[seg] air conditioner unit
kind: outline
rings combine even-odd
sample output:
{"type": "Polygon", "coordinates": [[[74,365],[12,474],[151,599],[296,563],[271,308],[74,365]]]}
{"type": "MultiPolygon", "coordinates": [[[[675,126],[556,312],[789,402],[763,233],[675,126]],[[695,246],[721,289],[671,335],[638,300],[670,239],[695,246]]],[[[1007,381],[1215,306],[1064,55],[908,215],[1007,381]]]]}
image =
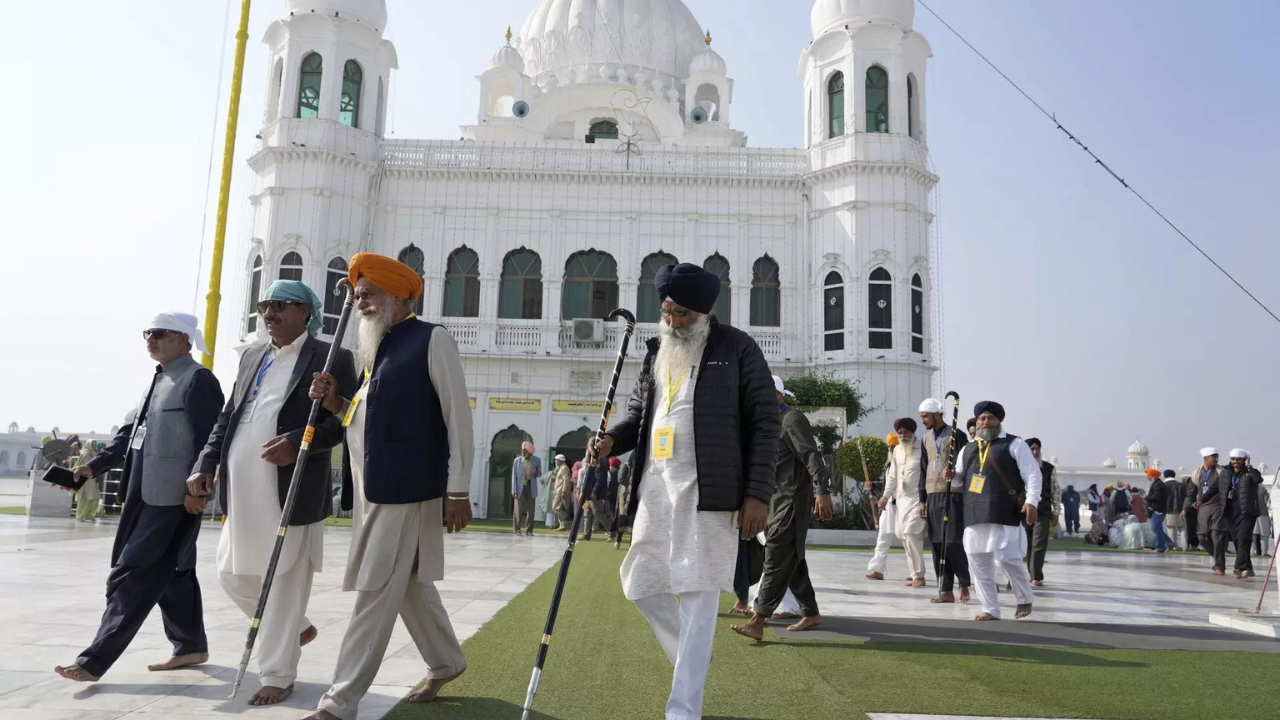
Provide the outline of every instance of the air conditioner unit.
{"type": "Polygon", "coordinates": [[[599,319],[577,319],[573,321],[573,338],[575,342],[584,343],[600,343],[604,342],[604,321],[599,319]]]}

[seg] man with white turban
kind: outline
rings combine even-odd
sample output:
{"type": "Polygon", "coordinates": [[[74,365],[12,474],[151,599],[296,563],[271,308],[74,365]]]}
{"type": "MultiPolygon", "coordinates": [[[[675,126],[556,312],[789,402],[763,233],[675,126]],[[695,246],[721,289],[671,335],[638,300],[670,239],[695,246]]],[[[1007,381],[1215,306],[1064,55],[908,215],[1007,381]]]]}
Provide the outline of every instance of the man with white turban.
{"type": "Polygon", "coordinates": [[[96,638],[71,666],[54,668],[59,675],[79,682],[97,681],[118,660],[155,606],[160,605],[166,635],[175,648],[169,661],[148,666],[151,671],[171,670],[208,661],[208,649],[203,621],[202,596],[196,573],[196,544],[206,500],[188,493],[185,480],[221,410],[223,395],[216,377],[191,356],[192,349],[207,351],[195,317],[185,313],[164,313],[154,317],[143,332],[149,357],[158,364],[149,388],[111,442],[93,460],[72,470],[77,478],[91,479],[122,463],[124,467],[120,492],[125,499],[112,553],[112,567],[107,583],[107,604],[96,638]]]}
{"type": "Polygon", "coordinates": [[[1214,529],[1215,564],[1219,562],[1225,569],[1225,549],[1228,542],[1234,542],[1235,548],[1234,576],[1239,580],[1246,580],[1254,576],[1250,553],[1253,527],[1261,511],[1260,494],[1264,492],[1260,473],[1249,465],[1249,453],[1243,449],[1237,448],[1230,451],[1230,468],[1225,472],[1219,473],[1217,482],[1209,486],[1202,496],[1199,505],[1203,505],[1219,499],[1223,510],[1214,529]]]}
{"type": "Polygon", "coordinates": [[[942,403],[930,397],[920,404],[919,413],[922,423],[928,431],[921,439],[920,460],[922,464],[924,479],[920,486],[920,511],[927,524],[927,532],[931,545],[935,571],[939,584],[939,594],[930,602],[943,604],[956,602],[954,586],[958,580],[960,594],[959,601],[966,604],[970,601],[970,576],[967,558],[963,548],[963,533],[965,525],[963,511],[963,490],[955,480],[949,482],[943,475],[950,449],[962,447],[965,442],[957,429],[945,424],[942,403]]]}
{"type": "Polygon", "coordinates": [[[1217,537],[1229,539],[1230,527],[1224,520],[1223,496],[1215,494],[1206,498],[1209,489],[1217,485],[1227,471],[1218,464],[1219,454],[1215,447],[1206,447],[1201,449],[1202,459],[1202,466],[1192,477],[1193,487],[1184,500],[1182,516],[1185,521],[1188,511],[1194,512],[1196,519],[1196,529],[1200,547],[1204,548],[1213,559],[1212,574],[1216,576],[1225,575],[1225,541],[1222,548],[1217,547],[1217,537]]]}

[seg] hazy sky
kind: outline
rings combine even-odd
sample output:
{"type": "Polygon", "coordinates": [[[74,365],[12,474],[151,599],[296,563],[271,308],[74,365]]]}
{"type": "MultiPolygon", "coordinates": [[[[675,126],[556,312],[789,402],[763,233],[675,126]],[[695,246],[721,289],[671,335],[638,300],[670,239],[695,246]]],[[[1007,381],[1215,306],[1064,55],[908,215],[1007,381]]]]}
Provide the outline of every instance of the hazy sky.
{"type": "MultiPolygon", "coordinates": [[[[935,49],[928,76],[930,151],[941,182],[945,309],[945,382],[968,402],[982,398],[1003,400],[1012,432],[1043,437],[1047,453],[1070,465],[1097,465],[1139,436],[1166,465],[1194,465],[1201,445],[1247,446],[1259,461],[1280,461],[1266,418],[1280,394],[1267,369],[1280,349],[1280,328],[1051,125],[921,7],[915,24],[935,49]]],[[[10,300],[0,305],[5,348],[0,353],[0,424],[106,431],[144,390],[149,365],[138,333],[157,308],[191,309],[209,262],[199,253],[215,99],[219,154],[231,53],[223,89],[217,86],[225,9],[223,2],[61,0],[19,3],[5,13],[12,31],[0,51],[14,108],[0,120],[7,142],[0,180],[0,239],[10,300]]],[[[1270,127],[1280,115],[1280,76],[1272,47],[1280,2],[1236,0],[1208,13],[1204,0],[1080,0],[1030,3],[995,0],[932,0],[931,5],[1274,309],[1280,307],[1274,207],[1280,144],[1270,127]]],[[[392,80],[389,127],[398,138],[457,138],[459,125],[474,121],[480,74],[509,23],[518,31],[535,0],[437,1],[389,0],[389,37],[397,46],[401,68],[392,80]]],[[[736,83],[734,121],[756,147],[801,145],[801,83],[796,74],[798,57],[811,38],[808,2],[685,0],[700,22],[709,27],[736,83]]],[[[229,295],[239,286],[248,155],[261,122],[268,62],[262,32],[284,11],[282,0],[257,0],[251,22],[224,286],[229,295]]],[[[226,307],[218,372],[228,389],[235,373],[229,337],[237,312],[226,307]]],[[[204,256],[214,227],[210,209],[204,256]]]]}

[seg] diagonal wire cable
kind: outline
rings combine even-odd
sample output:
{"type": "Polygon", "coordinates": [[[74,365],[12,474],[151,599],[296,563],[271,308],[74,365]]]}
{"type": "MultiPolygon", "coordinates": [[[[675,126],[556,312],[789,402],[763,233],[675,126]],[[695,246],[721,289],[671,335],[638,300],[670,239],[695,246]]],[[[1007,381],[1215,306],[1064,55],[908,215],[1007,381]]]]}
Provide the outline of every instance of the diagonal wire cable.
{"type": "Polygon", "coordinates": [[[1256,304],[1276,321],[1280,323],[1280,317],[1249,290],[1219,263],[1131,185],[1121,177],[1096,154],[1041,105],[980,51],[922,0],[918,0],[919,4],[1006,81],[1011,86],[1038,110],[1055,124],[1071,141],[1075,143],[1120,184],[1127,189],[1243,292],[1256,304]]]}

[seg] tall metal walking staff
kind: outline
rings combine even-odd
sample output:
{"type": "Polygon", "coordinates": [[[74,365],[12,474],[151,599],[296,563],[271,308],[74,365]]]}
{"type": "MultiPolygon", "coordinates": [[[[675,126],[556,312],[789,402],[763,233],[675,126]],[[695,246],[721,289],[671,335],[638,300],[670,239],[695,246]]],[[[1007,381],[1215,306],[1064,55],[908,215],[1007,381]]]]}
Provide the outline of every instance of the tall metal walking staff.
{"type": "MultiPolygon", "coordinates": [[[[528,720],[546,659],[576,542],[577,536],[587,500],[584,495],[582,502],[577,503],[568,539],[568,545],[563,556],[549,611],[523,708],[522,720],[528,720]]],[[[606,396],[597,433],[595,439],[597,444],[603,437],[612,411],[613,403],[630,340],[634,332],[636,319],[630,311],[619,308],[610,313],[605,320],[623,319],[626,323],[614,367],[613,375],[606,396]]],[[[584,465],[594,468],[599,461],[593,449],[584,460],[584,465]]]]}
{"type": "Polygon", "coordinates": [[[941,588],[941,576],[945,575],[947,559],[950,544],[947,533],[951,511],[953,478],[946,478],[947,471],[954,471],[957,460],[958,448],[958,420],[960,408],[960,396],[954,391],[949,391],[943,399],[951,398],[953,402],[953,409],[951,431],[944,457],[942,471],[946,486],[944,500],[942,534],[942,552],[939,564],[939,588],[941,588]]]}
{"type": "MultiPolygon", "coordinates": [[[[246,671],[258,633],[293,511],[305,466],[305,460],[314,436],[322,399],[313,401],[297,456],[290,484],[283,509],[275,543],[263,581],[255,613],[251,622],[242,657],[232,689],[231,698],[235,698],[246,671]]],[[[346,295],[339,321],[322,371],[327,374],[332,372],[349,321],[355,298],[354,291],[349,281],[343,279],[333,293],[338,295],[345,287],[346,295]]]]}

